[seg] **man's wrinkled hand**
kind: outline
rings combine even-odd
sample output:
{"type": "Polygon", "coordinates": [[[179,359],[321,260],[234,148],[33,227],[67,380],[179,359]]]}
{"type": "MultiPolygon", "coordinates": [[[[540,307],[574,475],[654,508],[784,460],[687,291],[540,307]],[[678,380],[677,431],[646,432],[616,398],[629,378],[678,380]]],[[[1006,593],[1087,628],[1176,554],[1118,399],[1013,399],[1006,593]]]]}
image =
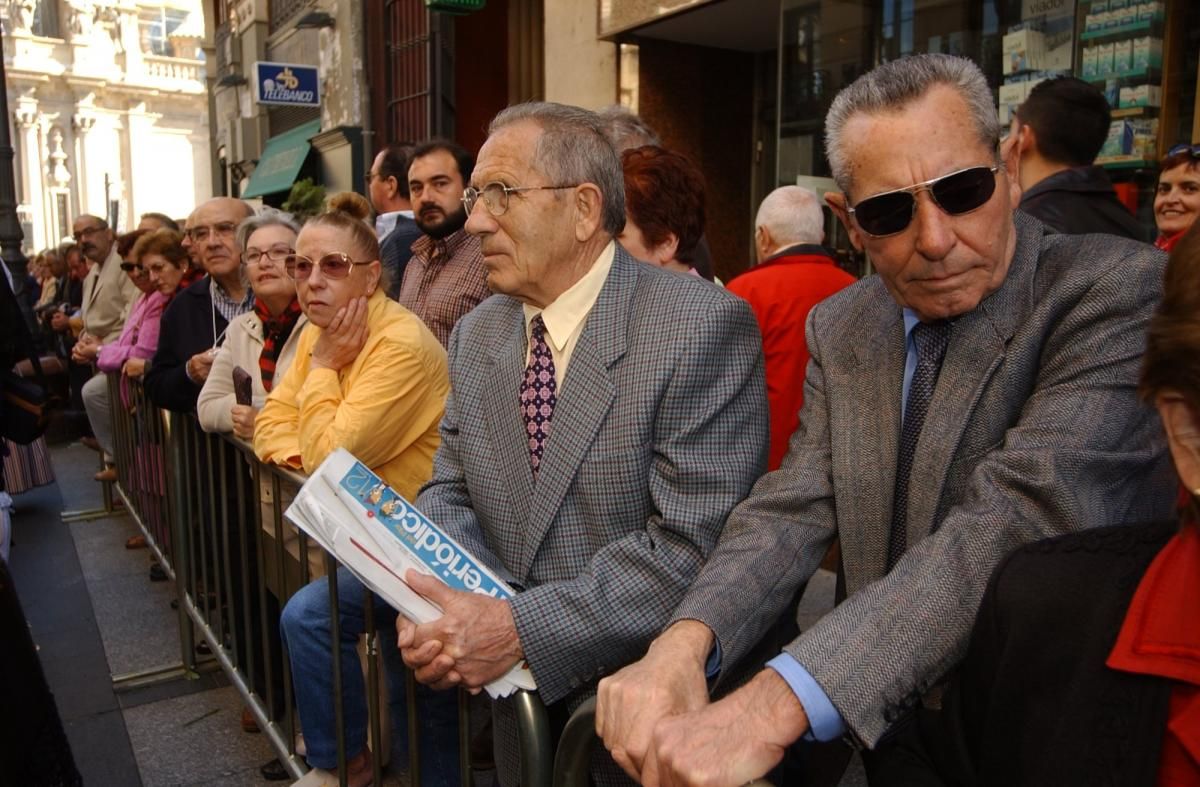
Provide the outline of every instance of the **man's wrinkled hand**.
{"type": "Polygon", "coordinates": [[[652,746],[642,772],[642,784],[648,787],[687,785],[694,787],[737,787],[765,775],[781,761],[787,747],[807,731],[807,717],[800,703],[788,685],[774,670],[764,669],[749,683],[728,696],[700,710],[663,719],[655,729],[652,746]]]}
{"type": "Polygon", "coordinates": [[[596,731],[615,760],[632,779],[639,780],[656,725],[664,718],[703,708],[708,703],[708,690],[704,671],[705,653],[712,648],[712,637],[706,626],[695,621],[683,621],[667,631],[651,645],[645,657],[600,681],[597,698],[596,731]],[[688,636],[690,641],[681,640],[680,636],[688,636]]]}
{"type": "Polygon", "coordinates": [[[248,441],[253,440],[256,418],[258,410],[251,405],[232,405],[231,412],[233,427],[233,433],[240,439],[248,441]]]}
{"type": "Polygon", "coordinates": [[[451,589],[432,576],[409,570],[404,580],[416,591],[443,610],[443,616],[427,624],[416,624],[402,619],[398,621],[398,644],[405,662],[413,671],[417,680],[440,690],[461,685],[476,693],[485,685],[504,675],[524,657],[509,603],[483,595],[451,589]]]}
{"type": "Polygon", "coordinates": [[[146,359],[134,358],[128,358],[122,366],[122,373],[130,378],[138,378],[143,377],[147,363],[146,359]]]}
{"type": "Polygon", "coordinates": [[[186,370],[189,377],[198,384],[202,384],[206,381],[209,374],[216,355],[216,349],[209,349],[192,356],[188,361],[186,365],[186,370]]]}
{"type": "Polygon", "coordinates": [[[368,302],[366,297],[359,297],[351,300],[348,305],[338,310],[328,327],[322,330],[312,349],[311,364],[313,368],[325,368],[337,371],[352,364],[364,347],[369,333],[367,324],[368,302]]]}
{"type": "Polygon", "coordinates": [[[72,350],[72,360],[78,364],[86,364],[94,362],[101,346],[99,340],[95,337],[88,334],[84,334],[77,341],[72,350]]]}

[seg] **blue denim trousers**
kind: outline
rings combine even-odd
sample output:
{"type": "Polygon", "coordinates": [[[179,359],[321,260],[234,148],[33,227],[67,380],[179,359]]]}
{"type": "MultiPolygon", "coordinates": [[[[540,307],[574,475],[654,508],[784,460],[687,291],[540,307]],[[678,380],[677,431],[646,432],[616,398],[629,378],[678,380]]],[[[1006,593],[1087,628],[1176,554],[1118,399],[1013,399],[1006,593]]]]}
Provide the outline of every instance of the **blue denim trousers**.
{"type": "MultiPolygon", "coordinates": [[[[292,680],[305,740],[309,766],[332,770],[337,768],[336,731],[331,636],[331,612],[327,577],[310,582],[289,600],[281,616],[281,634],[291,664],[292,680]]],[[[366,746],[368,719],[365,683],[356,650],[358,639],[366,630],[364,603],[368,590],[345,568],[337,569],[341,634],[340,642],[344,719],[347,760],[357,755],[366,746]]],[[[458,744],[459,724],[457,691],[437,691],[418,684],[416,696],[422,785],[452,787],[461,783],[458,744]]],[[[396,643],[395,621],[398,614],[377,595],[373,595],[375,623],[386,669],[393,728],[394,760],[407,764],[408,722],[404,668],[396,643]]]]}

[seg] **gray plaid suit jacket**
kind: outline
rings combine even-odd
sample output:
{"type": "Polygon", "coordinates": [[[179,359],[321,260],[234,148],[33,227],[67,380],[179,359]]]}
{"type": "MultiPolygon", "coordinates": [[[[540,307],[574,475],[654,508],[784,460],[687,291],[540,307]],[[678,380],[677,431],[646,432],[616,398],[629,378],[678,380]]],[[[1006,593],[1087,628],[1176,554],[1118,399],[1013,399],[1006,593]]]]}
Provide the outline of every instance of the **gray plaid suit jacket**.
{"type": "Polygon", "coordinates": [[[833,536],[840,536],[847,600],[785,648],[814,676],[860,741],[872,745],[960,660],[987,580],[1000,558],[1020,544],[1079,528],[1161,519],[1172,509],[1175,487],[1160,423],[1152,408],[1138,400],[1135,392],[1147,321],[1159,299],[1165,256],[1149,246],[1107,235],[1054,236],[1038,220],[1016,213],[1016,252],[1004,284],[972,311],[957,320],[914,458],[907,528],[909,549],[890,574],[886,568],[905,358],[902,311],[875,275],[822,302],[810,314],[806,336],[811,353],[799,426],[780,469],[764,477],[731,516],[719,544],[674,617],[700,619],[717,633],[727,670],[783,611],[795,590],[815,570],[833,536]]]}
{"type": "MultiPolygon", "coordinates": [[[[570,710],[592,693],[599,678],[643,656],[648,643],[662,628],[716,542],[727,515],[765,469],[768,433],[764,370],[760,336],[753,314],[743,301],[706,281],[637,263],[618,245],[612,268],[578,340],[560,391],[538,480],[534,484],[518,397],[528,351],[522,305],[508,296],[492,296],[459,321],[448,347],[451,385],[432,477],[416,503],[425,514],[523,588],[511,604],[520,640],[545,703],[565,702],[570,710]]],[[[518,749],[514,717],[510,702],[494,702],[497,761],[503,782],[516,783],[518,749]]],[[[601,749],[600,781],[608,782],[620,771],[601,749]]]]}

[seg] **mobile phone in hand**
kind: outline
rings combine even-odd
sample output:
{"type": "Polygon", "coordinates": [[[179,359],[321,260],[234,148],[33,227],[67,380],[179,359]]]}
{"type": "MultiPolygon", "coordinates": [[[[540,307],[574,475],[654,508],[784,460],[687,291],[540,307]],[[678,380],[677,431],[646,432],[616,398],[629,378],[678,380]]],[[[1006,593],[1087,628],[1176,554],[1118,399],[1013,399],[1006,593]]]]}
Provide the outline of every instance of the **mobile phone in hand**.
{"type": "Polygon", "coordinates": [[[232,371],[235,399],[237,404],[249,406],[252,405],[252,378],[244,369],[239,366],[235,366],[232,371]]]}

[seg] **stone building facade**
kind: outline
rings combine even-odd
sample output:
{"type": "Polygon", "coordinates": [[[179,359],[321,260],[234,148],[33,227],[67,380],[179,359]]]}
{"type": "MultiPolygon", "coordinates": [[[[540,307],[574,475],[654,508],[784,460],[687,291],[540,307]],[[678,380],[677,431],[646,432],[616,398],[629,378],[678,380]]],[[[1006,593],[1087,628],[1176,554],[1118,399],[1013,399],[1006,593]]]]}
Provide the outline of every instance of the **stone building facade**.
{"type": "Polygon", "coordinates": [[[28,251],[55,245],[69,235],[73,219],[83,212],[106,217],[121,231],[134,227],[142,213],[156,211],[180,218],[213,192],[205,65],[201,47],[204,35],[203,11],[199,0],[170,0],[166,3],[120,2],[108,4],[79,0],[12,0],[1,5],[7,96],[15,158],[18,210],[28,251]]]}

